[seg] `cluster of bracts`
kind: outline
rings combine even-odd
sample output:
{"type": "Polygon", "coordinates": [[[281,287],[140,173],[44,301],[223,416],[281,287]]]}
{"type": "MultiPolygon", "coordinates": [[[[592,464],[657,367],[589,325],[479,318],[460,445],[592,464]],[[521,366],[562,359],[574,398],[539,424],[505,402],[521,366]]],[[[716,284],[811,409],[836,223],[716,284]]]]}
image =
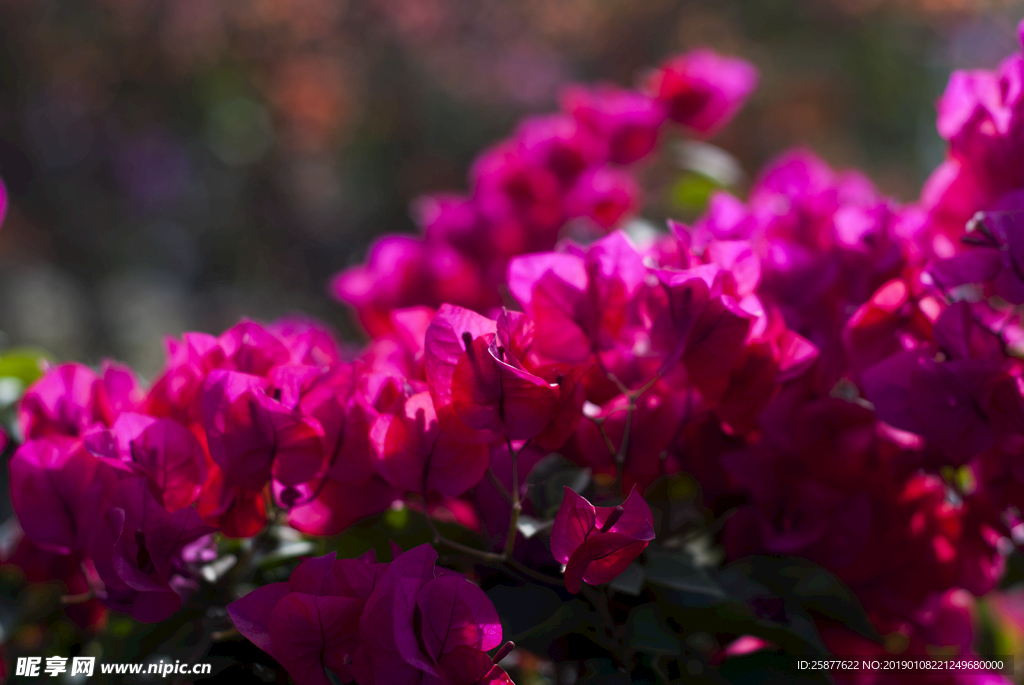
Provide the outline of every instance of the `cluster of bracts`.
{"type": "MultiPolygon", "coordinates": [[[[729,120],[755,85],[756,72],[742,61],[698,50],[667,62],[634,91],[610,86],[567,89],[560,114],[530,119],[476,161],[467,196],[434,196],[417,204],[423,236],[388,236],[375,243],[366,264],[342,272],[331,286],[373,337],[364,350],[348,350],[313,322],[241,323],[219,337],[194,332],[170,342],[167,367],[146,391],[122,366],[57,365],[27,391],[18,410],[23,442],[10,462],[12,497],[24,536],[12,560],[81,592],[100,586],[102,604],[148,622],[168,619],[195,585],[195,569],[214,555],[214,536],[254,537],[274,514],[307,536],[332,535],[399,502],[481,531],[509,555],[517,555],[516,526],[524,473],[555,451],[619,487],[620,507],[596,507],[568,490],[551,529],[550,550],[571,592],[614,580],[654,537],[651,512],[641,495],[658,478],[686,471],[700,483],[706,502],[739,502],[721,537],[730,559],[758,553],[802,556],[830,570],[856,593],[878,631],[919,655],[938,648],[973,654],[971,603],[999,583],[1024,507],[1024,333],[1016,306],[1024,303],[1024,56],[1011,56],[996,71],[956,73],[939,104],[939,129],[950,151],[915,205],[899,206],[857,172],[835,172],[808,151],[787,152],[759,175],[745,202],[721,191],[698,222],[635,238],[619,229],[641,206],[632,166],[651,154],[673,125],[697,135],[709,135],[729,120]]],[[[286,582],[261,587],[228,607],[236,628],[285,666],[298,683],[327,683],[323,666],[356,683],[506,683],[500,622],[487,596],[465,577],[435,566],[436,551],[424,545],[379,564],[374,558],[305,560],[286,582]]],[[[884,655],[884,648],[838,625],[821,624],[822,638],[836,654],[884,655]]],[[[96,621],[104,609],[98,600],[73,607],[82,621],[96,621]]],[[[929,683],[989,677],[929,674],[929,683]]]]}

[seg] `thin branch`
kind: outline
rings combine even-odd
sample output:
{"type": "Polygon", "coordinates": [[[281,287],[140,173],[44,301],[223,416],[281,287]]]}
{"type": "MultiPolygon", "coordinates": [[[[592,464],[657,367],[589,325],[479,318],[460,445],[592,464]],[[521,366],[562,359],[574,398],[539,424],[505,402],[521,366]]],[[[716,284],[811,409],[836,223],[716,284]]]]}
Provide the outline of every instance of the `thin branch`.
{"type": "Polygon", "coordinates": [[[488,467],[486,474],[489,481],[502,495],[505,500],[511,504],[513,502],[511,493],[500,480],[490,467],[488,467]]]}
{"type": "Polygon", "coordinates": [[[520,573],[534,580],[557,587],[564,587],[564,579],[539,572],[532,569],[512,558],[504,560],[506,564],[520,573]]]}
{"type": "Polygon", "coordinates": [[[518,520],[522,507],[520,499],[520,491],[518,473],[518,454],[512,447],[511,441],[506,437],[506,444],[510,454],[512,465],[512,506],[510,522],[504,550],[504,558],[510,559],[513,553],[516,539],[518,532],[518,520]]]}

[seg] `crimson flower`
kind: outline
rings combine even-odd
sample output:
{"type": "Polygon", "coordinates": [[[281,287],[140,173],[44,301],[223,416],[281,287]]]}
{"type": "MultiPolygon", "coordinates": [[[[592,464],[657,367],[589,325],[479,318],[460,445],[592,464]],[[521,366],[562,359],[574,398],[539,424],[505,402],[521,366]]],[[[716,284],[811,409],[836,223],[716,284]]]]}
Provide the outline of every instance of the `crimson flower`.
{"type": "Polygon", "coordinates": [[[566,588],[571,592],[579,593],[582,580],[592,585],[608,583],[620,574],[647,546],[650,540],[654,539],[653,519],[649,506],[634,486],[624,504],[614,507],[596,507],[566,486],[564,499],[556,516],[551,535],[551,550],[557,561],[566,565],[564,576],[566,588]]]}

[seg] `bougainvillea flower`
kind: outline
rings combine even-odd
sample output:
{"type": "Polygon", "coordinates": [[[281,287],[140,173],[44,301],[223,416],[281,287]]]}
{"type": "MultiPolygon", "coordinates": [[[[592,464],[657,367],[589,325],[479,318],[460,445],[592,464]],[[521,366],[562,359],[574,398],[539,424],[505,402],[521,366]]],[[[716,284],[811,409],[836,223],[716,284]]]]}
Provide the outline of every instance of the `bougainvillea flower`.
{"type": "Polygon", "coordinates": [[[395,558],[378,580],[365,605],[359,624],[360,644],[354,656],[351,670],[357,682],[376,683],[399,682],[440,682],[449,685],[471,685],[508,682],[493,667],[483,665],[483,659],[491,660],[484,652],[501,646],[502,630],[496,611],[484,592],[460,575],[435,566],[437,554],[430,545],[422,545],[395,558]]]}
{"type": "Polygon", "coordinates": [[[207,456],[194,434],[178,422],[164,418],[159,419],[131,412],[119,415],[111,429],[91,432],[84,437],[85,447],[93,454],[134,464],[149,480],[153,494],[161,504],[171,511],[190,505],[196,501],[206,480],[207,470],[207,456]]]}
{"type": "Polygon", "coordinates": [[[758,79],[757,69],[742,59],[723,57],[708,49],[699,49],[671,58],[649,77],[646,87],[649,94],[667,105],[669,118],[705,135],[710,135],[729,122],[756,86],[758,79]]]}
{"type": "Polygon", "coordinates": [[[508,274],[510,291],[537,326],[537,352],[548,358],[572,364],[586,362],[594,352],[613,348],[620,331],[625,324],[628,305],[648,273],[641,257],[624,233],[615,232],[584,249],[574,248],[570,251],[518,257],[510,262],[508,274]]]}
{"type": "Polygon", "coordinates": [[[25,392],[17,412],[26,439],[55,435],[79,436],[97,422],[110,426],[120,412],[132,410],[142,397],[133,373],[122,366],[105,361],[101,377],[84,365],[72,363],[62,364],[50,369],[25,392]]]}
{"type": "Polygon", "coordinates": [[[25,534],[43,549],[63,554],[86,549],[105,501],[121,479],[134,474],[128,465],[88,454],[80,440],[56,436],[28,441],[21,446],[10,461],[11,493],[12,503],[25,534]]]}
{"type": "Polygon", "coordinates": [[[953,463],[960,464],[992,447],[1001,428],[1019,432],[1024,416],[1024,407],[1013,379],[1006,377],[999,363],[970,359],[955,359],[940,363],[929,358],[920,351],[909,351],[896,354],[865,371],[863,375],[863,385],[866,396],[875,406],[879,418],[896,427],[922,436],[946,455],[953,463]]]}
{"type": "Polygon", "coordinates": [[[615,507],[596,507],[566,486],[564,499],[556,516],[551,536],[551,549],[555,559],[566,566],[564,576],[566,587],[570,592],[578,593],[583,581],[593,585],[608,583],[620,574],[647,546],[650,540],[654,539],[653,519],[649,506],[634,487],[623,504],[615,507]]]}
{"type": "Polygon", "coordinates": [[[325,685],[329,682],[324,669],[329,668],[345,682],[350,681],[349,663],[359,642],[359,622],[365,605],[378,581],[390,565],[374,563],[373,555],[356,559],[336,559],[333,552],[325,556],[306,559],[293,571],[288,581],[273,583],[260,587],[228,605],[228,612],[234,624],[242,634],[281,663],[296,682],[325,685]]]}
{"type": "MultiPolygon", "coordinates": [[[[922,191],[922,202],[930,217],[930,233],[956,240],[962,233],[964,226],[977,211],[989,210],[1005,194],[1024,187],[1024,166],[1019,163],[1024,145],[1024,55],[1018,53],[1007,58],[993,71],[954,71],[938,104],[938,131],[949,143],[949,157],[935,170],[922,191]]],[[[1023,36],[1018,25],[1018,37],[1023,36]]]]}
{"type": "Polygon", "coordinates": [[[494,321],[469,310],[446,304],[438,309],[425,334],[424,368],[432,400],[433,410],[446,431],[466,441],[490,442],[498,436],[492,431],[482,431],[466,426],[456,413],[453,404],[453,392],[452,381],[457,365],[466,353],[464,336],[468,334],[473,339],[496,332],[496,325],[494,321]]]}
{"type": "Polygon", "coordinates": [[[995,294],[1012,304],[1016,305],[1024,303],[1024,192],[1019,192],[997,203],[997,209],[978,213],[967,227],[971,248],[962,253],[946,259],[936,261],[929,270],[937,283],[944,289],[968,283],[991,283],[995,294]]]}
{"type": "Polygon", "coordinates": [[[637,161],[651,152],[655,147],[660,129],[666,118],[665,108],[662,103],[638,92],[606,84],[594,87],[574,86],[566,88],[561,97],[561,108],[584,126],[589,128],[608,143],[608,159],[617,164],[627,164],[637,161]]]}
{"type": "Polygon", "coordinates": [[[321,367],[335,364],[341,361],[341,351],[335,337],[328,328],[314,320],[301,317],[289,317],[275,322],[267,327],[268,332],[278,337],[291,352],[291,363],[321,367]]]}
{"type": "Polygon", "coordinates": [[[563,189],[570,188],[585,170],[601,163],[607,157],[607,145],[589,129],[572,117],[563,114],[528,117],[519,124],[513,137],[524,159],[554,174],[563,189]]]}
{"type": "Polygon", "coordinates": [[[196,398],[209,371],[213,370],[220,361],[220,351],[216,337],[203,333],[184,333],[180,341],[172,337],[165,338],[166,360],[164,369],[154,381],[143,405],[144,413],[154,416],[172,418],[186,424],[194,421],[201,422],[201,408],[196,406],[196,398]]]}
{"type": "Polygon", "coordinates": [[[382,414],[373,432],[379,441],[378,471],[394,486],[414,493],[435,492],[445,496],[454,497],[462,494],[478,483],[484,477],[489,461],[489,452],[486,444],[462,442],[440,427],[429,392],[421,392],[405,399],[392,414],[382,414]]]}
{"type": "Polygon", "coordinates": [[[99,521],[89,549],[97,571],[104,584],[107,606],[130,613],[137,621],[158,622],[169,618],[180,606],[182,597],[172,584],[174,576],[183,573],[179,554],[186,545],[215,530],[204,524],[194,508],[186,507],[171,513],[162,507],[151,494],[147,480],[143,478],[126,478],[114,489],[99,521]]]}
{"type": "Polygon", "coordinates": [[[845,323],[842,338],[847,360],[852,370],[856,373],[906,348],[914,349],[932,338],[932,323],[926,311],[934,317],[940,306],[934,297],[923,298],[920,302],[913,295],[910,285],[904,279],[894,279],[881,286],[845,323]]]}
{"type": "Polygon", "coordinates": [[[640,190],[633,176],[613,167],[598,167],[581,175],[565,199],[567,211],[570,215],[589,218],[602,229],[607,230],[619,225],[626,217],[638,208],[640,197],[640,190]]]}
{"type": "Polygon", "coordinates": [[[525,341],[516,339],[524,330],[522,314],[505,312],[500,315],[495,334],[488,333],[475,338],[468,331],[463,334],[464,352],[456,365],[452,378],[452,406],[456,415],[469,427],[480,430],[488,430],[517,441],[539,437],[543,444],[560,445],[575,426],[583,400],[582,388],[579,384],[579,370],[560,373],[551,382],[529,371],[517,357],[517,348],[522,349],[525,341]]]}
{"type": "Polygon", "coordinates": [[[505,228],[507,235],[492,237],[499,241],[495,247],[504,252],[513,254],[535,247],[550,245],[559,228],[566,219],[562,201],[563,190],[561,181],[554,171],[532,161],[514,141],[503,141],[484,151],[475,161],[469,173],[475,206],[489,225],[505,228]]]}
{"type": "Polygon", "coordinates": [[[387,310],[421,303],[413,300],[414,293],[422,294],[427,277],[425,266],[425,244],[410,236],[387,236],[375,242],[370,250],[366,264],[349,269],[336,275],[330,285],[330,291],[335,298],[354,307],[359,314],[360,322],[369,333],[374,336],[387,333],[389,329],[387,310]]]}
{"type": "Polygon", "coordinates": [[[198,512],[207,523],[216,527],[228,538],[242,538],[255,536],[267,523],[266,504],[262,489],[254,490],[226,482],[223,470],[214,463],[196,506],[198,512]]]}
{"type": "Polygon", "coordinates": [[[255,376],[238,372],[218,370],[210,373],[204,385],[202,403],[205,428],[211,457],[223,469],[225,483],[256,491],[261,490],[271,477],[287,485],[296,485],[310,480],[320,472],[324,462],[323,429],[317,420],[287,407],[267,394],[265,381],[255,376]]]}

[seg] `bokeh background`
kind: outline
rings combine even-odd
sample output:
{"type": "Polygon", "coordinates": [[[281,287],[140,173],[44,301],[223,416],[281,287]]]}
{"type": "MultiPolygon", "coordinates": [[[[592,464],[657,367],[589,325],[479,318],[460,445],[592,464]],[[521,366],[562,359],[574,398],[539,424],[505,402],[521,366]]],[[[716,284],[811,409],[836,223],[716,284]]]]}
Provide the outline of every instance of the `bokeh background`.
{"type": "MultiPolygon", "coordinates": [[[[569,80],[632,82],[639,72],[675,52],[702,44],[751,59],[762,71],[762,85],[744,113],[714,142],[734,155],[748,174],[787,146],[805,142],[836,166],[863,166],[885,191],[909,202],[944,151],[934,127],[934,104],[952,68],[991,67],[1016,48],[1015,24],[1024,13],[1024,3],[972,0],[352,0],[0,0],[0,172],[12,195],[12,210],[0,236],[0,346],[33,343],[63,358],[92,362],[113,355],[150,377],[162,364],[162,336],[188,330],[221,331],[244,315],[265,320],[299,310],[326,320],[352,339],[359,338],[344,309],[330,300],[324,286],[332,273],[363,258],[366,246],[381,232],[414,232],[408,203],[423,192],[465,187],[465,172],[475,153],[510,130],[520,116],[554,109],[559,88],[569,80]]],[[[676,209],[672,183],[649,189],[651,205],[663,215],[676,209]]]]}

